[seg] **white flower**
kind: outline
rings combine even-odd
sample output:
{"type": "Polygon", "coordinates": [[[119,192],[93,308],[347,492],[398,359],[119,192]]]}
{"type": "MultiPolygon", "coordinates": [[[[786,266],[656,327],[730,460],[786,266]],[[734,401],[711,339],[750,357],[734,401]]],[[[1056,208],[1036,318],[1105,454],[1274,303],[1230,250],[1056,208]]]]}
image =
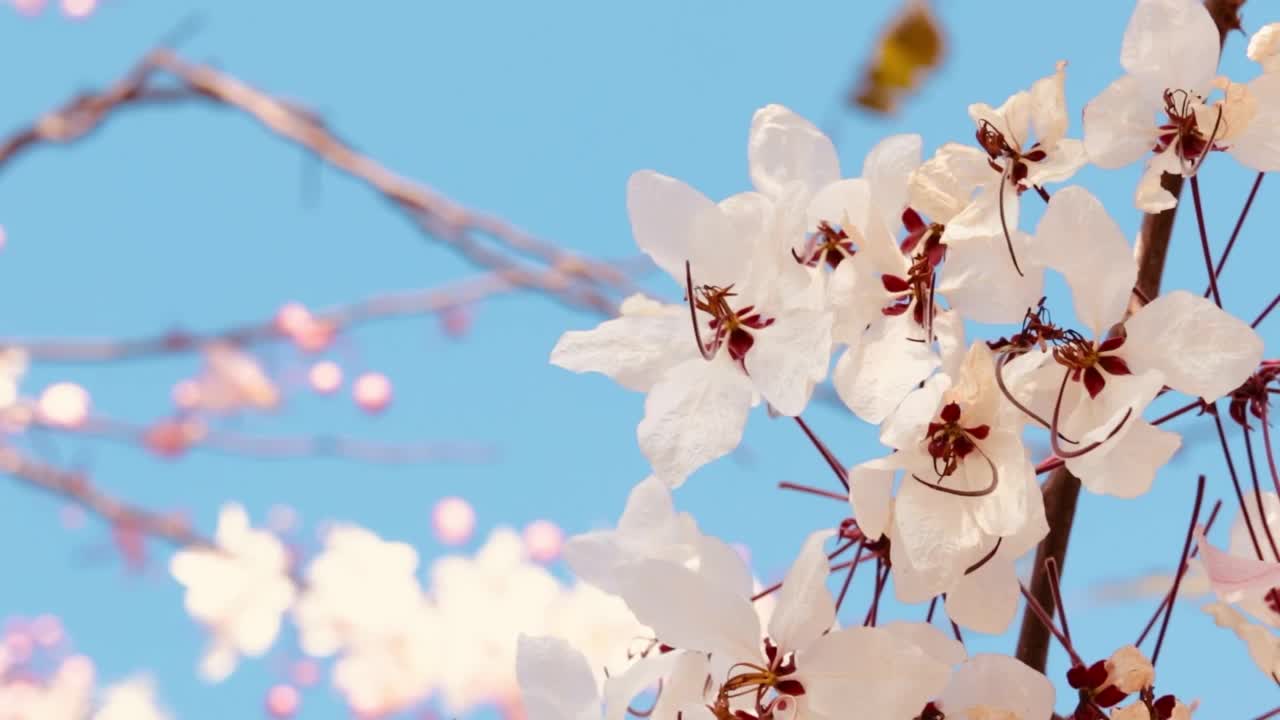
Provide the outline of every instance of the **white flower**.
{"type": "Polygon", "coordinates": [[[1116,650],[1106,662],[1108,673],[1106,684],[1114,686],[1126,694],[1139,692],[1153,686],[1155,679],[1154,666],[1136,646],[1126,645],[1116,650]]]}
{"type": "Polygon", "coordinates": [[[1018,91],[996,109],[982,102],[970,105],[968,111],[976,125],[979,148],[948,142],[911,177],[911,206],[946,228],[943,241],[952,244],[974,238],[998,237],[1002,240],[1018,228],[1020,195],[1031,188],[1041,192],[1045,183],[1066,181],[1087,162],[1082,142],[1065,137],[1068,123],[1065,96],[1065,62],[1058,63],[1054,74],[1036,81],[1029,91],[1018,91]]]}
{"type": "Polygon", "coordinates": [[[1212,602],[1203,606],[1203,610],[1212,616],[1217,626],[1231,630],[1246,645],[1251,658],[1263,673],[1274,679],[1280,678],[1280,637],[1266,627],[1249,621],[1246,617],[1224,603],[1212,602]]]}
{"type": "Polygon", "coordinates": [[[797,416],[805,407],[816,383],[825,377],[830,355],[831,318],[824,308],[807,302],[792,304],[778,279],[784,265],[771,253],[763,251],[759,195],[745,194],[716,204],[684,183],[651,171],[634,173],[628,185],[628,205],[637,244],[691,294],[688,306],[660,308],[634,303],[627,313],[588,332],[567,332],[552,352],[551,363],[579,372],[596,371],[614,377],[626,386],[646,391],[645,416],[638,427],[639,445],[658,475],[671,485],[681,484],[695,469],[730,452],[739,444],[748,412],[761,395],[779,414],[797,416]]]}
{"type": "MultiPolygon", "coordinates": [[[[833,533],[820,531],[810,536],[783,582],[776,609],[768,622],[768,634],[762,645],[760,624],[749,597],[726,590],[715,582],[677,563],[651,559],[639,561],[619,570],[624,586],[622,596],[641,622],[652,628],[661,642],[686,651],[709,654],[711,661],[712,706],[729,709],[729,695],[751,689],[752,712],[777,711],[794,717],[821,718],[844,717],[850,707],[857,707],[868,717],[910,717],[945,685],[948,668],[899,635],[881,628],[854,628],[830,631],[835,619],[835,603],[826,587],[828,563],[822,544],[833,533]],[[754,691],[763,693],[757,704],[754,691]]],[[[705,681],[705,665],[683,679],[694,685],[705,681]]]]}
{"type": "Polygon", "coordinates": [[[1047,530],[1033,467],[1021,440],[1022,420],[997,389],[992,354],[982,342],[973,344],[955,380],[946,375],[936,375],[905,399],[895,415],[882,426],[881,440],[896,451],[891,455],[856,466],[850,472],[850,497],[859,526],[870,540],[888,534],[897,596],[907,602],[918,602],[946,592],[948,612],[956,622],[985,632],[1002,633],[1015,614],[1018,590],[1012,562],[1036,544],[1047,530]],[[895,499],[892,495],[897,474],[904,476],[895,499]]]}
{"type": "Polygon", "coordinates": [[[451,655],[442,643],[442,621],[437,612],[424,602],[412,616],[403,619],[395,634],[376,637],[364,637],[354,642],[333,665],[332,684],[342,693],[351,709],[362,717],[378,717],[406,709],[426,699],[440,682],[442,666],[449,661],[451,655]]]}
{"type": "Polygon", "coordinates": [[[1092,335],[1093,340],[1073,331],[1057,340],[1052,350],[1031,350],[1009,361],[1007,379],[1023,403],[1035,411],[1039,420],[1049,427],[1055,453],[1064,458],[1068,469],[1092,491],[1131,498],[1148,491],[1157,469],[1169,460],[1180,444],[1179,435],[1158,429],[1141,419],[1142,412],[1164,386],[1212,402],[1240,385],[1256,368],[1264,352],[1262,340],[1252,328],[1205,299],[1182,290],[1169,292],[1151,301],[1128,318],[1124,317],[1137,277],[1137,265],[1124,235],[1096,198],[1080,187],[1071,187],[1056,193],[1038,227],[1036,250],[1047,266],[1062,272],[1071,288],[1076,316],[1092,335]],[[1111,327],[1123,321],[1123,335],[1106,336],[1111,327]]]}
{"type": "Polygon", "coordinates": [[[1280,500],[1274,492],[1264,492],[1259,498],[1252,494],[1245,495],[1246,513],[1242,513],[1232,526],[1227,551],[1222,551],[1206,542],[1201,532],[1197,536],[1201,560],[1212,589],[1221,601],[1237,605],[1260,621],[1270,626],[1280,628],[1280,596],[1275,591],[1280,585],[1280,560],[1272,543],[1280,537],[1280,500]]]}
{"type": "Polygon", "coordinates": [[[300,634],[300,643],[305,652],[314,656],[328,656],[349,645],[375,638],[395,636],[420,613],[425,598],[415,574],[418,562],[417,552],[406,543],[384,541],[369,530],[353,526],[337,526],[326,533],[324,550],[311,561],[306,574],[306,588],[293,611],[300,634]]]}
{"type": "Polygon", "coordinates": [[[257,358],[232,344],[217,342],[204,347],[205,370],[195,381],[197,405],[204,409],[221,412],[231,412],[245,408],[263,410],[272,409],[278,405],[280,398],[279,390],[262,367],[257,358]]]}
{"type": "Polygon", "coordinates": [[[1126,73],[1084,107],[1084,143],[1090,161],[1104,168],[1125,167],[1151,151],[1155,151],[1137,191],[1136,205],[1145,212],[1156,212],[1176,206],[1176,199],[1159,185],[1164,172],[1190,176],[1212,146],[1214,128],[1197,122],[1205,116],[1197,111],[1212,90],[1220,48],[1217,27],[1199,0],[1139,0],[1127,26],[1121,50],[1121,63],[1126,73]],[[1161,111],[1168,119],[1160,124],[1154,118],[1161,111]]]}
{"type": "Polygon", "coordinates": [[[154,683],[149,677],[137,677],[106,688],[103,693],[103,698],[97,711],[93,716],[93,720],[170,720],[170,715],[158,705],[155,695],[154,683]]]}
{"type": "MultiPolygon", "coordinates": [[[[1262,66],[1263,73],[1244,86],[1231,84],[1226,90],[1227,98],[1223,105],[1224,116],[1230,120],[1228,127],[1231,131],[1228,150],[1241,164],[1260,171],[1269,172],[1280,170],[1280,23],[1271,23],[1254,34],[1248,45],[1248,57],[1262,66]]],[[[1203,120],[1217,119],[1211,115],[1203,120]]]]}
{"type": "Polygon", "coordinates": [[[222,508],[215,537],[216,548],[190,547],[175,553],[169,567],[175,579],[187,588],[185,603],[188,612],[210,630],[212,643],[202,663],[202,673],[212,681],[221,681],[234,669],[237,655],[259,656],[270,648],[278,634],[282,616],[294,602],[295,588],[289,574],[289,556],[281,542],[269,532],[251,529],[246,511],[238,505],[232,504],[222,508]]]}
{"type": "Polygon", "coordinates": [[[57,668],[45,682],[32,678],[25,678],[16,673],[0,682],[0,720],[82,720],[89,714],[94,683],[94,664],[86,657],[77,655],[62,660],[57,668]]]}
{"type": "Polygon", "coordinates": [[[745,593],[750,593],[752,579],[735,551],[721,540],[700,533],[694,519],[687,513],[676,513],[668,486],[656,477],[650,477],[638,484],[630,494],[616,530],[596,531],[575,536],[568,541],[564,549],[565,560],[579,577],[608,592],[617,594],[619,590],[617,570],[624,565],[644,559],[660,559],[682,564],[714,578],[724,586],[745,593]]]}
{"type": "MultiPolygon", "coordinates": [[[[570,643],[555,637],[532,637],[521,633],[518,639],[516,671],[527,720],[620,720],[627,716],[627,708],[632,698],[679,668],[682,658],[681,654],[652,655],[641,659],[625,672],[612,677],[605,683],[603,696],[587,658],[570,643]]],[[[676,705],[672,696],[684,693],[686,689],[667,682],[650,717],[659,720],[675,720],[680,717],[696,720],[713,718],[705,705],[695,702],[676,705]]]]}
{"type": "Polygon", "coordinates": [[[964,718],[968,720],[1040,720],[1052,717],[1055,698],[1054,686],[1045,676],[1013,657],[991,654],[979,654],[968,659],[954,672],[946,688],[932,705],[948,718],[964,718]]]}

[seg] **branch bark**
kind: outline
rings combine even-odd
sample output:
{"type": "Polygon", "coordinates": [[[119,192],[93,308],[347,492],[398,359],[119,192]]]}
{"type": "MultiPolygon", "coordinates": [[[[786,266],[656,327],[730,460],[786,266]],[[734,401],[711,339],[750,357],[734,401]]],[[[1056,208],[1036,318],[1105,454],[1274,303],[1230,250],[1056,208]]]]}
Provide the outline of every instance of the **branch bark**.
{"type": "MultiPolygon", "coordinates": [[[[1081,486],[1081,482],[1064,467],[1056,469],[1042,487],[1049,532],[1038,547],[1030,581],[1030,592],[1053,617],[1057,613],[1045,565],[1048,559],[1053,558],[1061,572],[1065,571],[1065,561],[1081,486]]],[[[1137,288],[1144,297],[1153,299],[1158,296],[1177,210],[1176,206],[1160,213],[1145,215],[1135,251],[1138,268],[1137,288]]],[[[1049,630],[1029,611],[1024,611],[1016,652],[1017,657],[1027,665],[1043,672],[1046,666],[1050,640],[1049,630]]],[[[1219,29],[1220,43],[1224,43],[1228,33],[1241,28],[1239,12],[1246,0],[1206,0],[1205,4],[1219,29]]],[[[1180,175],[1165,174],[1161,184],[1177,199],[1185,182],[1180,175]]],[[[1141,305],[1131,297],[1129,315],[1141,305]]]]}

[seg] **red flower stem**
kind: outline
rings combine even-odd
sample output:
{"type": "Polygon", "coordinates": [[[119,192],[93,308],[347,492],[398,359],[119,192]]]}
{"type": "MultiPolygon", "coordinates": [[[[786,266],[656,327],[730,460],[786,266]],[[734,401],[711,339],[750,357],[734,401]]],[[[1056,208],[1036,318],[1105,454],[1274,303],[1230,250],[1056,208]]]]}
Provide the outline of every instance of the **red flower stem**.
{"type": "MultiPolygon", "coordinates": [[[[1203,500],[1206,482],[1205,476],[1200,474],[1197,484],[1197,490],[1190,521],[1186,534],[1177,571],[1170,594],[1170,600],[1167,604],[1163,620],[1156,641],[1151,660],[1153,666],[1157,663],[1172,615],[1179,587],[1187,569],[1187,560],[1189,556],[1195,528],[1198,521],[1203,500]]],[[[1193,176],[1192,181],[1194,189],[1195,178],[1193,176]]]]}
{"type": "Polygon", "coordinates": [[[825,444],[814,433],[803,419],[798,415],[793,418],[823,457],[846,491],[849,491],[848,475],[844,465],[839,461],[825,444]]]}
{"type": "MultiPolygon", "coordinates": [[[[1172,600],[1172,592],[1167,590],[1164,597],[1147,622],[1135,643],[1135,646],[1140,646],[1143,642],[1150,631],[1154,627],[1155,623],[1161,616],[1168,603],[1172,600]]],[[[1218,515],[1221,505],[1221,501],[1217,501],[1209,516],[1205,526],[1205,532],[1208,533],[1211,529],[1218,515]]],[[[1198,547],[1193,547],[1189,557],[1195,557],[1198,553],[1198,547]]]]}
{"type": "MultiPolygon", "coordinates": [[[[1265,176],[1265,172],[1259,172],[1255,179],[1242,210],[1238,218],[1228,242],[1223,251],[1215,268],[1213,276],[1215,280],[1220,276],[1226,261],[1236,242],[1245,220],[1250,210],[1262,181],[1265,176]]],[[[1203,297],[1209,297],[1213,285],[1208,285],[1203,293],[1203,297]]]]}
{"type": "MultiPolygon", "coordinates": [[[[1274,558],[1280,562],[1280,551],[1277,547],[1264,507],[1258,471],[1249,430],[1245,430],[1244,435],[1247,456],[1254,490],[1255,504],[1258,511],[1260,522],[1267,538],[1274,558]]],[[[1258,559],[1266,559],[1260,555],[1258,559]]]]}
{"type": "Polygon", "coordinates": [[[848,502],[849,498],[845,495],[810,486],[802,485],[789,482],[779,482],[779,488],[781,489],[797,491],[819,496],[834,499],[843,502],[848,502]]]}
{"type": "Polygon", "coordinates": [[[1223,425],[1215,404],[1209,414],[1213,417],[1221,449],[1226,462],[1237,499],[1246,524],[1247,529],[1258,559],[1262,559],[1262,551],[1249,514],[1227,439],[1223,425]]]}

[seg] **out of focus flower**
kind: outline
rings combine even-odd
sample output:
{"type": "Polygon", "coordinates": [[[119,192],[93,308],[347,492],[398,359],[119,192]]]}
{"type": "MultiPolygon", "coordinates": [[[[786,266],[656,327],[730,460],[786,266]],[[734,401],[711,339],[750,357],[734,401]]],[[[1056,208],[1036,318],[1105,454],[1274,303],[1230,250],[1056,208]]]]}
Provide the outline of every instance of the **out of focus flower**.
{"type": "Polygon", "coordinates": [[[295,600],[295,587],[289,575],[289,557],[282,543],[270,532],[250,528],[248,515],[242,507],[233,504],[223,507],[219,520],[213,548],[188,547],[173,555],[170,566],[173,576],[187,588],[185,600],[187,611],[210,630],[211,643],[202,662],[202,675],[214,682],[222,681],[234,670],[238,655],[260,656],[269,649],[277,637],[282,617],[295,600]]]}

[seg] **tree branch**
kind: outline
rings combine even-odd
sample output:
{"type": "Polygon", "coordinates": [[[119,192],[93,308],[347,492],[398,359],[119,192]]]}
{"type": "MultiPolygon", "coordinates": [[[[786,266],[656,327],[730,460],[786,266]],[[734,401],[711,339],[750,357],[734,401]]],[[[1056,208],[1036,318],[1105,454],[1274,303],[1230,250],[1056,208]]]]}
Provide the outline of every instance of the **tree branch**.
{"type": "Polygon", "coordinates": [[[187,62],[166,48],[158,48],[133,67],[123,78],[100,92],[82,93],[0,143],[0,167],[30,149],[49,144],[69,144],[94,132],[119,110],[137,106],[203,100],[245,113],[272,133],[302,147],[333,168],[359,180],[400,208],[424,233],[443,242],[474,264],[503,273],[505,281],[547,294],[568,305],[615,315],[614,303],[603,291],[629,292],[635,288],[627,276],[611,266],[570,253],[514,227],[500,218],[465,208],[428,187],[399,176],[338,138],[316,114],[267,94],[210,67],[187,62]],[[541,273],[489,246],[486,238],[546,266],[541,273]]]}
{"type": "MultiPolygon", "coordinates": [[[[1065,560],[1081,485],[1079,480],[1064,467],[1055,469],[1042,488],[1049,531],[1037,550],[1030,583],[1030,592],[1049,612],[1051,618],[1056,611],[1045,565],[1047,559],[1053,558],[1059,568],[1065,570],[1065,560]]],[[[1154,299],[1158,296],[1177,210],[1176,206],[1160,213],[1145,215],[1135,251],[1138,267],[1137,289],[1146,297],[1154,299]]],[[[1049,646],[1049,631],[1031,612],[1024,612],[1016,653],[1018,658],[1028,665],[1040,671],[1045,670],[1049,646]]],[[[1218,27],[1222,44],[1230,31],[1240,28],[1239,11],[1246,0],[1206,0],[1205,4],[1218,27]]],[[[1162,186],[1178,199],[1183,185],[1183,177],[1166,173],[1162,178],[1162,186]]],[[[1130,313],[1140,306],[1131,295],[1130,313]]]]}

